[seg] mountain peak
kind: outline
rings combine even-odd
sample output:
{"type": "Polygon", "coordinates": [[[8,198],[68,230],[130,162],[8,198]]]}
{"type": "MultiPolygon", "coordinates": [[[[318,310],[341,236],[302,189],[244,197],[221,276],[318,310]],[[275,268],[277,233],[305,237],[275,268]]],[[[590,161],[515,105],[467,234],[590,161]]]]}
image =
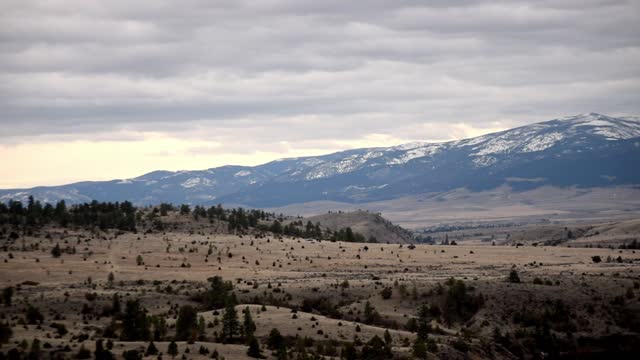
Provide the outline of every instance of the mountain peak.
{"type": "Polygon", "coordinates": [[[523,126],[516,128],[462,140],[434,143],[420,141],[389,147],[354,149],[318,156],[283,159],[256,166],[225,166],[204,170],[170,172],[158,171],[125,181],[85,182],[53,187],[0,191],[0,201],[23,200],[32,195],[42,201],[52,202],[63,199],[70,202],[130,200],[138,204],[154,204],[162,202],[201,204],[228,203],[259,207],[270,207],[312,201],[334,201],[357,202],[391,199],[407,195],[446,191],[458,188],[473,190],[494,188],[506,184],[513,187],[562,186],[598,186],[640,184],[639,148],[636,141],[623,141],[630,139],[640,139],[640,121],[636,118],[617,118],[591,112],[523,126]]]}

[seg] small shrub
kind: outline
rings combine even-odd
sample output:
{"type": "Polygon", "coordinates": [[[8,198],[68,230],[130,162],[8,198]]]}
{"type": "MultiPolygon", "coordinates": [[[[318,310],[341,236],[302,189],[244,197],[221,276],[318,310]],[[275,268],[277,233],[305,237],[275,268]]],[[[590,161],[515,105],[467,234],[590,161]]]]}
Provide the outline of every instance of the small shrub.
{"type": "Polygon", "coordinates": [[[513,283],[521,283],[518,272],[514,269],[512,269],[509,274],[508,281],[508,282],[513,283]]]}

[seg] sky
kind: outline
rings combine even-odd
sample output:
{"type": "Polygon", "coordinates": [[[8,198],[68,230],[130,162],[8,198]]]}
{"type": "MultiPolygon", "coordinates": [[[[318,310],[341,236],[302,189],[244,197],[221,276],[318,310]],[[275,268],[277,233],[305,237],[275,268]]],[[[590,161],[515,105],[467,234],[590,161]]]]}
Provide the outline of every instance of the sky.
{"type": "Polygon", "coordinates": [[[0,189],[62,184],[77,181],[134,177],[153,170],[204,169],[229,164],[254,165],[284,157],[322,154],[351,148],[395,145],[416,140],[441,141],[465,138],[535,122],[588,112],[640,116],[640,1],[597,0],[499,1],[448,0],[421,1],[267,0],[262,1],[222,0],[108,0],[3,0],[0,23],[0,189]]]}

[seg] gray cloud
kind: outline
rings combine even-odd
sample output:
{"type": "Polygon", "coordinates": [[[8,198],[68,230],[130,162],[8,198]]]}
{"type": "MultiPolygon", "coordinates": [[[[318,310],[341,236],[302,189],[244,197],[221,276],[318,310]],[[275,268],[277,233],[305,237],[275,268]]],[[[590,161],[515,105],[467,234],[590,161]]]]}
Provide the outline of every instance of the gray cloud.
{"type": "Polygon", "coordinates": [[[127,130],[176,132],[188,136],[230,141],[241,135],[258,148],[263,141],[274,150],[278,141],[297,142],[303,146],[380,134],[409,139],[447,139],[457,135],[449,128],[436,128],[460,121],[480,128],[493,126],[499,120],[505,127],[577,113],[594,111],[616,115],[640,113],[640,3],[636,1],[375,1],[364,2],[279,0],[263,1],[134,1],[114,0],[106,2],[9,0],[0,16],[0,144],[21,141],[31,136],[92,137],[96,134],[127,130]]]}

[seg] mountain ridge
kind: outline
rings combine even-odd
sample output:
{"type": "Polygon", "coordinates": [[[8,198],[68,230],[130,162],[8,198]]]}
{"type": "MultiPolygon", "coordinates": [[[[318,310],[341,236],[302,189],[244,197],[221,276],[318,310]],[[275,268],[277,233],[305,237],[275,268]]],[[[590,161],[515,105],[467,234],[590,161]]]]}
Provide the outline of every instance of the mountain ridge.
{"type": "Polygon", "coordinates": [[[30,194],[40,200],[52,202],[63,199],[70,202],[130,200],[138,204],[152,204],[162,202],[209,204],[221,202],[257,207],[270,207],[310,201],[325,200],[343,201],[356,203],[381,200],[418,193],[445,191],[462,187],[474,190],[485,190],[508,183],[518,189],[526,189],[543,185],[566,186],[593,186],[640,184],[640,147],[640,119],[633,117],[616,118],[594,113],[588,113],[541,122],[471,138],[437,143],[419,141],[394,146],[353,149],[323,155],[279,159],[256,166],[227,165],[203,170],[153,171],[131,179],[82,182],[58,186],[0,190],[0,201],[23,200],[30,194]]]}

